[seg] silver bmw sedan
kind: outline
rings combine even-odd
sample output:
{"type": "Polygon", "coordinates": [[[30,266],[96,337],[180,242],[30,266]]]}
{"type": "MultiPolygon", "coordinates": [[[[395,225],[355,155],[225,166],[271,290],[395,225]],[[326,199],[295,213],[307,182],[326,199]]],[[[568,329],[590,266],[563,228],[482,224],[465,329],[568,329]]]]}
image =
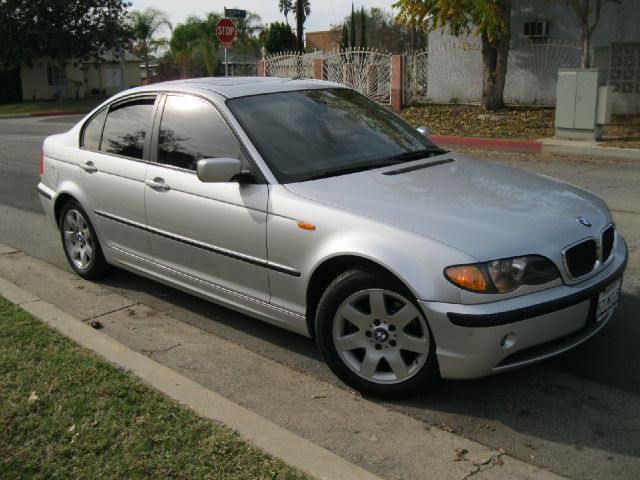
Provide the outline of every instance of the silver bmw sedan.
{"type": "Polygon", "coordinates": [[[609,321],[617,304],[628,251],[604,201],[570,184],[444,150],[385,108],[340,85],[319,81],[268,78],[208,78],[161,83],[128,90],[106,101],[66,133],[49,137],[44,142],[38,191],[45,213],[58,228],[69,265],[82,277],[93,280],[107,273],[111,266],[121,267],[314,339],[329,366],[340,379],[357,390],[378,396],[398,396],[426,388],[437,378],[469,379],[508,370],[559,354],[593,336],[609,321]]]}

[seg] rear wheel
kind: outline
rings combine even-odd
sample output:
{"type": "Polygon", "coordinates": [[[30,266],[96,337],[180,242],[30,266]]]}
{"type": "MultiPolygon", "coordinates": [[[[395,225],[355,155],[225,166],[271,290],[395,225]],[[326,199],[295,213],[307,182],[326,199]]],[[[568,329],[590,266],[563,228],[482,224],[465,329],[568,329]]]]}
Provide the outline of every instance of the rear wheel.
{"type": "Polygon", "coordinates": [[[437,378],[437,366],[434,342],[426,320],[413,297],[403,284],[390,275],[367,268],[350,270],[341,275],[330,284],[319,302],[316,319],[316,336],[321,353],[334,373],[347,384],[362,392],[378,396],[390,397],[409,394],[426,387],[437,378]]]}
{"type": "Polygon", "coordinates": [[[95,279],[107,274],[110,268],[105,259],[95,231],[86,213],[76,201],[69,201],[62,207],[59,226],[62,242],[67,260],[76,273],[87,279],[95,279]]]}

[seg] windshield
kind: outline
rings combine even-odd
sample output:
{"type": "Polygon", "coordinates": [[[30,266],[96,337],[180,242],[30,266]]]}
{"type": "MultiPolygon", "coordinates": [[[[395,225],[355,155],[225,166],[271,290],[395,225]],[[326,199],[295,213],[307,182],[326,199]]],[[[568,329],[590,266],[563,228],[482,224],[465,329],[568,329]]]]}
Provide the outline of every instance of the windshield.
{"type": "Polygon", "coordinates": [[[283,92],[230,99],[228,105],[280,183],[290,183],[354,172],[417,159],[444,152],[432,143],[423,135],[385,108],[350,89],[337,88],[283,92]]]}

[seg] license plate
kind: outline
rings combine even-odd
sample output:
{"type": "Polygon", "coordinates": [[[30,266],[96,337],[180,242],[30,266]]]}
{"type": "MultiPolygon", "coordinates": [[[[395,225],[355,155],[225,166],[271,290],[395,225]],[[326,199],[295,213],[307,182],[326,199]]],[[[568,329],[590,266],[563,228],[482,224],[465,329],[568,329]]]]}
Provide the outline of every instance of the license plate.
{"type": "Polygon", "coordinates": [[[600,322],[607,318],[613,311],[617,307],[619,300],[621,284],[621,278],[617,279],[617,280],[600,290],[597,300],[596,323],[600,322]]]}

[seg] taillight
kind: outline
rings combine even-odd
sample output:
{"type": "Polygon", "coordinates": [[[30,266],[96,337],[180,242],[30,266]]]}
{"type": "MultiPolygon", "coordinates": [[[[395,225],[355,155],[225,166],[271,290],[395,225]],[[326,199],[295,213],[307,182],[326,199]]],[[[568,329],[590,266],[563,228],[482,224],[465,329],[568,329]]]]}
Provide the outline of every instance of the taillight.
{"type": "Polygon", "coordinates": [[[42,149],[41,153],[40,162],[40,175],[43,175],[44,173],[44,153],[42,149]]]}

